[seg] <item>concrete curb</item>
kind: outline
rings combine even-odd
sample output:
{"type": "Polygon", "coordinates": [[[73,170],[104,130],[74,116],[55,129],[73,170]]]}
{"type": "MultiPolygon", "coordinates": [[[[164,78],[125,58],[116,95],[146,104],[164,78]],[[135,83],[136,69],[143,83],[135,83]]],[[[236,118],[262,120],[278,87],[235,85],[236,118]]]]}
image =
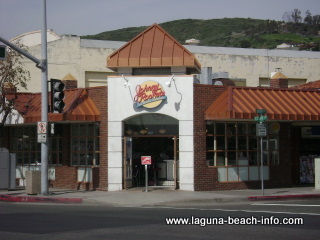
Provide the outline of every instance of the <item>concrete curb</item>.
{"type": "Polygon", "coordinates": [[[82,203],[82,198],[64,198],[46,197],[40,197],[26,196],[22,196],[4,195],[0,195],[0,201],[13,202],[23,202],[42,203],[78,203],[78,204],[82,203]]]}
{"type": "Polygon", "coordinates": [[[313,198],[320,198],[320,194],[293,194],[291,195],[282,195],[264,196],[248,196],[248,200],[252,201],[267,200],[273,200],[290,199],[296,199],[313,198]]]}

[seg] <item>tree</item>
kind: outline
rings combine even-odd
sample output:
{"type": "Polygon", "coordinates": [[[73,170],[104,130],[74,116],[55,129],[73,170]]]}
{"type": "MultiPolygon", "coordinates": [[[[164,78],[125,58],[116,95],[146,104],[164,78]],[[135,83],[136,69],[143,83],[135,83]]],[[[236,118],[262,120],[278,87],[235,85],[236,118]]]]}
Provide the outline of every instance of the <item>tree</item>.
{"type": "Polygon", "coordinates": [[[291,14],[292,19],[295,24],[296,22],[296,24],[301,22],[302,21],[301,12],[299,9],[294,9],[291,14]]]}
{"type": "Polygon", "coordinates": [[[313,19],[313,18],[309,10],[307,10],[306,13],[306,15],[304,19],[304,23],[309,24],[307,25],[312,25],[313,19]]]}
{"type": "Polygon", "coordinates": [[[299,9],[294,9],[293,11],[289,12],[285,12],[282,17],[284,21],[289,22],[296,23],[294,24],[301,23],[302,19],[301,12],[299,9]]]}
{"type": "Polygon", "coordinates": [[[285,12],[282,17],[283,21],[286,22],[293,22],[292,15],[291,17],[291,12],[285,12]]]}
{"type": "MultiPolygon", "coordinates": [[[[15,104],[17,97],[16,91],[12,91],[17,85],[27,90],[27,83],[30,79],[30,75],[29,71],[23,69],[23,56],[19,53],[7,47],[6,58],[5,60],[0,60],[0,117],[0,129],[4,126],[8,116],[11,114],[14,109],[15,104]]],[[[15,43],[18,47],[23,48],[23,45],[19,43],[15,43]]]]}
{"type": "Polygon", "coordinates": [[[320,15],[314,15],[313,18],[312,22],[314,26],[315,25],[318,26],[319,29],[320,21],[320,15]]]}

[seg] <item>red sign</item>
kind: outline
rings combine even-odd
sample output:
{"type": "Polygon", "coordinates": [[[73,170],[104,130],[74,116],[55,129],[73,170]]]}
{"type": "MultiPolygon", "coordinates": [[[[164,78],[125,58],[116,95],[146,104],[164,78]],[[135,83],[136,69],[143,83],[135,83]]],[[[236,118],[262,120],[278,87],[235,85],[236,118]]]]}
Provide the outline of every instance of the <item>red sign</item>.
{"type": "Polygon", "coordinates": [[[141,164],[144,165],[151,165],[151,156],[141,156],[141,164]]]}
{"type": "Polygon", "coordinates": [[[165,92],[160,84],[156,82],[152,81],[148,81],[136,86],[136,94],[134,98],[135,103],[136,101],[136,106],[139,107],[143,106],[147,108],[154,108],[160,105],[162,101],[166,99],[166,97],[165,92]]]}
{"type": "Polygon", "coordinates": [[[38,134],[43,134],[47,133],[47,126],[46,122],[45,122],[41,121],[43,122],[38,122],[38,129],[37,127],[38,134]]]}

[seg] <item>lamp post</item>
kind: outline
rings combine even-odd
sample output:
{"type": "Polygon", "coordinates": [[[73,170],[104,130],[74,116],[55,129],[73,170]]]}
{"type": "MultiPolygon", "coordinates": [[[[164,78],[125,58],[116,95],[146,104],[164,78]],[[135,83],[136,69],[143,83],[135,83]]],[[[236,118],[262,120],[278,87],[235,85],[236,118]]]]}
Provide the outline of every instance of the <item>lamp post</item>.
{"type": "Polygon", "coordinates": [[[264,122],[269,119],[268,118],[265,114],[267,113],[266,109],[256,109],[256,113],[260,116],[257,116],[253,119],[258,122],[256,125],[256,132],[258,137],[259,135],[260,139],[260,150],[261,154],[260,159],[261,157],[260,169],[261,175],[260,173],[261,179],[261,185],[262,195],[264,195],[264,182],[263,163],[263,137],[266,136],[267,136],[267,130],[266,125],[264,122]]]}

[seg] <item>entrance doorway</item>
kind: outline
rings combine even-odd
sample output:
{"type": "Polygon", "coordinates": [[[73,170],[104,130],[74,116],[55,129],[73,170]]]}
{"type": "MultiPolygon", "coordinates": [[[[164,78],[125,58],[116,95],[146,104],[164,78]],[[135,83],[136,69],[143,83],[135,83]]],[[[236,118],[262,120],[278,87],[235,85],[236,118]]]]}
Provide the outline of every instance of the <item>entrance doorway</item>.
{"type": "Polygon", "coordinates": [[[147,180],[148,186],[155,187],[171,187],[177,189],[178,187],[178,147],[178,138],[175,136],[164,136],[158,137],[125,137],[124,166],[124,188],[145,187],[145,166],[141,164],[141,156],[151,156],[151,164],[147,166],[148,172],[148,178],[147,180]]]}
{"type": "Polygon", "coordinates": [[[145,175],[145,166],[141,164],[141,156],[147,156],[151,157],[151,164],[147,166],[148,172],[148,177],[147,182],[148,186],[157,187],[171,187],[177,189],[179,176],[178,175],[178,135],[179,129],[177,120],[165,115],[152,113],[137,116],[124,121],[124,127],[125,133],[123,145],[123,188],[126,189],[136,187],[146,187],[145,175]]]}

